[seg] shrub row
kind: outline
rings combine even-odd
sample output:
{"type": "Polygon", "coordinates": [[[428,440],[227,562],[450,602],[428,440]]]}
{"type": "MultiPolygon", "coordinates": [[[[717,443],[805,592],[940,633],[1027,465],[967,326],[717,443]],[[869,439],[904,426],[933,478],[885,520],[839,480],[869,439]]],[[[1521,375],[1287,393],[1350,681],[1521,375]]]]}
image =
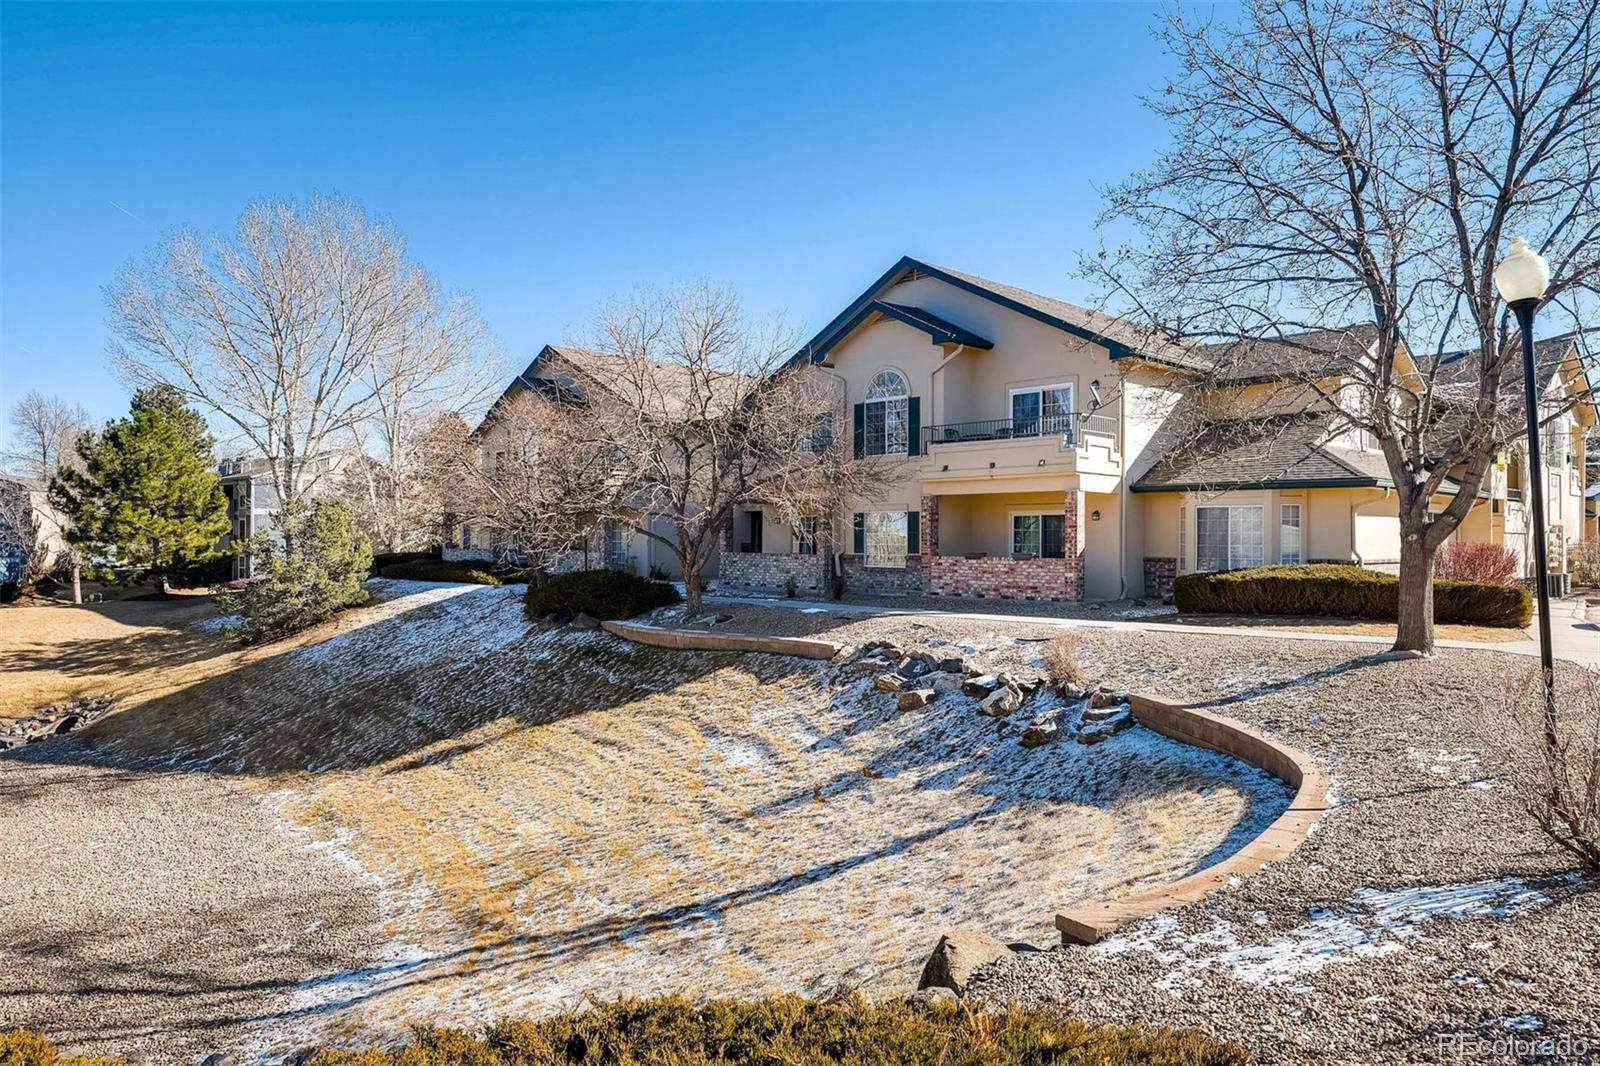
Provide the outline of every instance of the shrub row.
{"type": "Polygon", "coordinates": [[[503,583],[501,578],[482,568],[480,564],[467,561],[448,561],[426,558],[422,558],[411,561],[390,564],[377,569],[378,577],[430,582],[470,583],[497,586],[503,583]]]}
{"type": "Polygon", "coordinates": [[[403,563],[408,563],[426,560],[438,560],[442,558],[441,548],[436,547],[429,550],[374,553],[371,576],[381,576],[381,571],[387,567],[403,563]]]}
{"type": "MultiPolygon", "coordinates": [[[[1387,621],[1398,618],[1398,580],[1396,576],[1351,565],[1312,564],[1275,566],[1229,572],[1180,575],[1174,583],[1174,601],[1180,612],[1329,617],[1387,621]]],[[[1434,587],[1435,622],[1508,627],[1525,627],[1532,618],[1532,594],[1524,587],[1436,580],[1434,587]]]]}
{"type": "Polygon", "coordinates": [[[601,620],[630,618],[655,608],[679,602],[681,598],[675,586],[666,582],[651,580],[618,571],[594,570],[557,575],[540,584],[530,583],[525,598],[526,611],[534,618],[544,618],[555,613],[571,617],[582,613],[601,620]]]}
{"type": "MultiPolygon", "coordinates": [[[[1047,1063],[1056,1066],[1243,1066],[1249,1060],[1242,1050],[1198,1033],[1089,1025],[1058,1010],[982,1012],[957,1003],[922,1007],[893,1002],[874,1004],[855,994],[818,1001],[790,995],[750,1001],[713,1001],[699,1006],[681,996],[599,1003],[582,1010],[535,1020],[499,1020],[477,1034],[455,1029],[415,1026],[406,1047],[318,1051],[310,1066],[603,1066],[607,1064],[656,1064],[660,1066],[839,1066],[845,1064],[884,1066],[1016,1066],[1047,1063]]],[[[9,1066],[112,1066],[126,1061],[58,1058],[41,1035],[15,1033],[0,1035],[0,1063],[9,1066]]]]}

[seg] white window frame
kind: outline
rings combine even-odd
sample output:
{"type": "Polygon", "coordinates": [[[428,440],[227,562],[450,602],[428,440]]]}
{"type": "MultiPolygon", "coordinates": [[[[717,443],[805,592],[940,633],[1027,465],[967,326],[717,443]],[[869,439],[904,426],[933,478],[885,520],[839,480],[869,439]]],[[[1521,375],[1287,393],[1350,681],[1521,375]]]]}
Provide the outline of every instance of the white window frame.
{"type": "Polygon", "coordinates": [[[1187,557],[1187,546],[1188,536],[1187,532],[1188,508],[1187,504],[1180,504],[1178,516],[1179,521],[1178,540],[1178,559],[1177,568],[1180,573],[1189,572],[1189,565],[1187,557]]]}
{"type": "Polygon", "coordinates": [[[1263,565],[1265,557],[1265,507],[1261,504],[1209,504],[1195,506],[1195,572],[1216,572],[1257,567],[1263,565]],[[1202,566],[1202,549],[1200,531],[1201,514],[1208,511],[1227,511],[1227,535],[1226,545],[1228,558],[1225,565],[1218,570],[1202,566]],[[1247,555],[1234,556],[1236,548],[1233,527],[1233,515],[1234,511],[1255,511],[1261,535],[1258,553],[1253,560],[1247,555]]]}
{"type": "Polygon", "coordinates": [[[909,455],[909,378],[895,367],[885,367],[875,374],[868,386],[863,404],[863,429],[862,452],[864,456],[909,455]],[[874,451],[872,435],[868,431],[871,409],[881,405],[884,430],[881,445],[874,451]],[[887,391],[889,383],[884,380],[889,374],[898,379],[899,393],[887,391]]]}
{"type": "Polygon", "coordinates": [[[864,513],[864,548],[863,563],[867,568],[890,569],[904,569],[909,554],[908,547],[909,526],[908,512],[902,511],[864,513]],[[898,532],[892,527],[898,518],[898,532]]]}
{"type": "Polygon", "coordinates": [[[1279,507],[1279,529],[1278,560],[1281,565],[1298,565],[1305,562],[1305,542],[1304,511],[1301,502],[1282,502],[1279,507]],[[1285,534],[1290,529],[1294,530],[1295,548],[1294,557],[1290,558],[1284,547],[1285,534]],[[1289,522],[1289,513],[1292,509],[1294,513],[1293,526],[1289,522]]]}
{"type": "Polygon", "coordinates": [[[798,519],[791,529],[792,549],[793,554],[812,555],[817,554],[817,538],[819,523],[818,517],[813,516],[806,516],[798,519]]]}
{"type": "Polygon", "coordinates": [[[1007,415],[1014,436],[1046,436],[1070,432],[1073,428],[1071,419],[1075,408],[1075,385],[1071,381],[1015,387],[1008,390],[1008,408],[1007,415]],[[1031,434],[1018,433],[1015,412],[1015,397],[1032,393],[1039,396],[1038,426],[1036,432],[1031,434]],[[1058,408],[1057,415],[1046,416],[1043,393],[1055,390],[1065,390],[1068,398],[1064,414],[1058,408]]]}
{"type": "Polygon", "coordinates": [[[1033,558],[1065,558],[1066,553],[1065,526],[1065,514],[1061,512],[1043,512],[1028,510],[1010,511],[1009,552],[1010,557],[1017,557],[1016,534],[1016,523],[1019,518],[1038,518],[1039,551],[1033,553],[1033,558]],[[1046,517],[1060,518],[1063,522],[1062,537],[1062,554],[1058,556],[1046,556],[1043,552],[1044,540],[1043,535],[1044,521],[1046,517]]]}

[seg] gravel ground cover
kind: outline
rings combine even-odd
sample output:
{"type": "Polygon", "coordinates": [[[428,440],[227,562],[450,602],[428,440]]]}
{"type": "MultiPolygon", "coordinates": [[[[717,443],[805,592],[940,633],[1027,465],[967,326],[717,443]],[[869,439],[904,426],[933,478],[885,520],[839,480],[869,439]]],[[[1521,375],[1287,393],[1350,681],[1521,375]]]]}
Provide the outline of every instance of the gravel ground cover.
{"type": "MultiPolygon", "coordinates": [[[[1266,1063],[1462,1062],[1455,1051],[1505,1062],[1513,1041],[1587,1044],[1589,1061],[1600,1055],[1600,881],[1583,875],[1546,843],[1497,773],[1494,754],[1504,738],[1499,698],[1504,685],[1526,679],[1527,663],[1503,654],[1452,648],[1422,662],[1379,662],[1370,646],[1221,636],[1080,630],[1081,657],[1091,674],[1132,689],[1156,692],[1243,720],[1313,755],[1332,776],[1338,805],[1291,858],[1194,905],[1150,918],[1100,945],[1015,955],[975,978],[972,994],[982,1002],[1066,1002],[1088,1019],[1193,1026],[1246,1045],[1266,1063]]],[[[963,624],[933,614],[845,623],[829,630],[830,639],[849,641],[865,633],[899,642],[963,642],[1022,665],[1026,644],[1006,650],[1004,641],[1054,632],[1028,623],[963,624]]],[[[758,628],[761,615],[745,614],[739,625],[758,628]]]]}

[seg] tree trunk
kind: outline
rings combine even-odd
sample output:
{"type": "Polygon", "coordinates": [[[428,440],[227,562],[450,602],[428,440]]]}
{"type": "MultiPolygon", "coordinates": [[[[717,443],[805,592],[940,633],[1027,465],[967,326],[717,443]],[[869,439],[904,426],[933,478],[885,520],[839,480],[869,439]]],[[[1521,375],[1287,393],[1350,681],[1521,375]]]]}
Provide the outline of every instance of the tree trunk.
{"type": "Polygon", "coordinates": [[[698,564],[685,565],[684,572],[685,598],[686,603],[685,610],[686,618],[691,620],[697,618],[701,612],[702,606],[702,590],[703,582],[701,570],[698,564]]]}
{"type": "Polygon", "coordinates": [[[1434,653],[1434,622],[1433,581],[1436,553],[1426,547],[1421,534],[1402,533],[1398,593],[1398,618],[1397,637],[1392,650],[1430,655],[1434,653]]]}
{"type": "Polygon", "coordinates": [[[75,561],[71,567],[72,591],[72,602],[77,605],[82,605],[81,575],[83,567],[75,561]]]}

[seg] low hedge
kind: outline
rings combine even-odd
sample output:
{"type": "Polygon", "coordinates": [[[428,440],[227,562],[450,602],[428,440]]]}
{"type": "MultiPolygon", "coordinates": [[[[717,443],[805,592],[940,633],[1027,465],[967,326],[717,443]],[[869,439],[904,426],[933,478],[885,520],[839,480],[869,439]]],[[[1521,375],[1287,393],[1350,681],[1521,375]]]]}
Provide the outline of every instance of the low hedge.
{"type": "Polygon", "coordinates": [[[482,568],[481,564],[467,561],[448,561],[428,559],[420,559],[412,561],[391,564],[378,569],[378,577],[430,582],[470,583],[497,586],[503,584],[502,579],[482,568]]]}
{"type": "MultiPolygon", "coordinates": [[[[1328,617],[1391,621],[1398,618],[1398,580],[1396,576],[1352,565],[1310,564],[1269,566],[1228,572],[1180,575],[1174,582],[1174,602],[1180,612],[1328,617]]],[[[1525,587],[1437,581],[1433,584],[1435,622],[1523,628],[1532,618],[1532,595],[1525,587]]]]}
{"type": "Polygon", "coordinates": [[[387,567],[400,564],[428,560],[441,560],[441,548],[435,547],[430,549],[413,551],[374,553],[370,576],[381,576],[381,571],[387,567]]]}
{"type": "MultiPolygon", "coordinates": [[[[500,1018],[475,1032],[421,1025],[413,1027],[405,1047],[321,1048],[309,1059],[309,1066],[598,1066],[628,1064],[667,1066],[864,1066],[1133,1066],[1244,1066],[1250,1060],[1243,1050],[1195,1031],[1151,1030],[1089,1023],[1072,1018],[1063,1008],[978,1010],[955,1001],[920,1007],[893,1001],[875,1003],[849,993],[820,1001],[787,994],[746,1001],[717,1000],[699,1004],[677,996],[595,1003],[581,1009],[537,1019],[500,1018]]],[[[60,1058],[42,1035],[18,1032],[0,1035],[0,1063],[12,1066],[132,1066],[125,1060],[60,1058]]]]}
{"type": "Polygon", "coordinates": [[[534,618],[544,618],[555,613],[572,617],[582,613],[601,620],[629,618],[653,609],[679,602],[681,597],[674,585],[617,571],[593,570],[553,576],[542,584],[530,583],[525,598],[526,611],[534,618]]]}

